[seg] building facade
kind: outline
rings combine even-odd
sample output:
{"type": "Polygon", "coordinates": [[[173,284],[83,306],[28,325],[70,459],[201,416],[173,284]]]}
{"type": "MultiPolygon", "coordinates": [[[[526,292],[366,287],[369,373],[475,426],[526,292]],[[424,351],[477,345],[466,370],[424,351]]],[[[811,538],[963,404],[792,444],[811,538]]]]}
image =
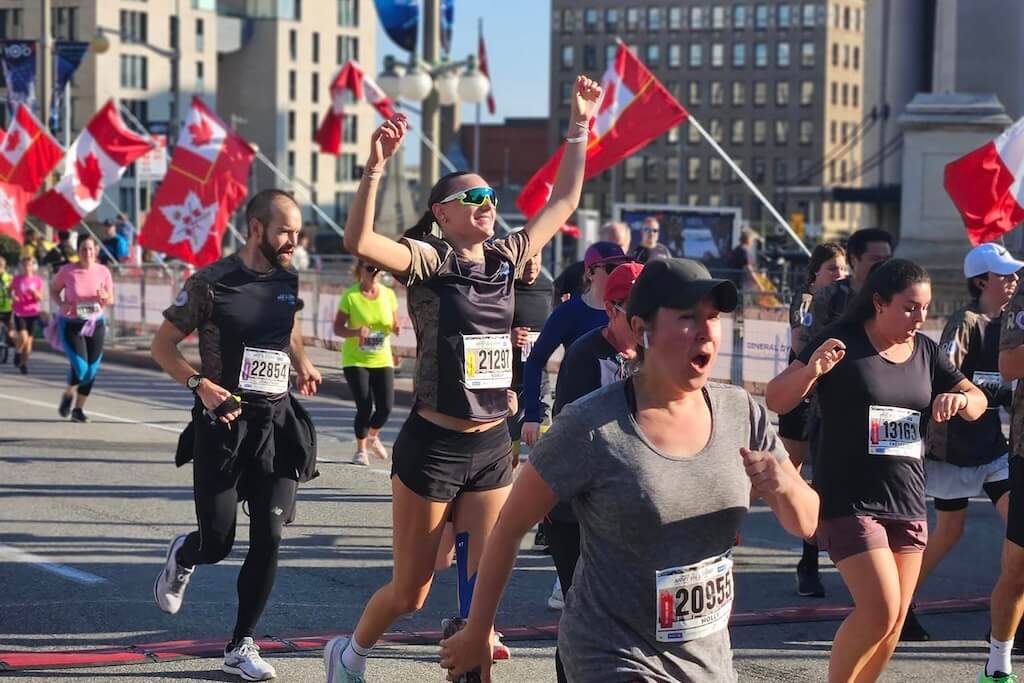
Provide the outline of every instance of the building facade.
{"type": "MultiPolygon", "coordinates": [[[[861,206],[829,200],[831,187],[859,185],[861,172],[860,132],[866,124],[863,92],[864,32],[864,0],[819,0],[803,2],[772,2],[685,0],[668,5],[622,0],[552,0],[549,146],[553,149],[566,133],[568,103],[575,74],[582,72],[599,79],[614,55],[620,37],[740,166],[784,215],[802,212],[809,230],[820,230],[827,239],[861,227],[861,206]]],[[[685,122],[613,169],[586,183],[582,205],[609,217],[615,201],[737,207],[754,227],[773,223],[768,213],[694,128],[685,122]]]]}

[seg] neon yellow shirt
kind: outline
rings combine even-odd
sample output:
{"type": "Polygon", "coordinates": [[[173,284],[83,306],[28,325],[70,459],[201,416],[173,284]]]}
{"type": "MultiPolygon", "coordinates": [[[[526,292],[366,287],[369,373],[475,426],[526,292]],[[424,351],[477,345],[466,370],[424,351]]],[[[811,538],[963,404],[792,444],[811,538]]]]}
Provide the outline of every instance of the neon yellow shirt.
{"type": "Polygon", "coordinates": [[[342,346],[342,367],[353,367],[376,368],[393,366],[390,338],[397,310],[397,299],[392,289],[378,284],[378,296],[374,299],[367,298],[361,291],[358,282],[345,291],[339,301],[338,310],[348,315],[348,327],[352,329],[369,328],[371,333],[364,346],[360,347],[360,339],[356,337],[347,337],[342,346]]]}
{"type": "Polygon", "coordinates": [[[13,300],[10,288],[13,277],[9,272],[0,273],[0,313],[10,313],[12,310],[13,300]]]}

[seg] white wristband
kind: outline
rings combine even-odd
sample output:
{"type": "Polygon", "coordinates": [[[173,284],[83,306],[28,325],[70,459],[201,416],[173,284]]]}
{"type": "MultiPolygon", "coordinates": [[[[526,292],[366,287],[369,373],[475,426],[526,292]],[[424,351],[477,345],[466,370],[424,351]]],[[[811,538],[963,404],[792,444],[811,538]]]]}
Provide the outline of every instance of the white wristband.
{"type": "Polygon", "coordinates": [[[567,137],[566,142],[570,144],[584,143],[589,139],[589,135],[585,133],[585,134],[581,135],[577,137],[567,137]]]}

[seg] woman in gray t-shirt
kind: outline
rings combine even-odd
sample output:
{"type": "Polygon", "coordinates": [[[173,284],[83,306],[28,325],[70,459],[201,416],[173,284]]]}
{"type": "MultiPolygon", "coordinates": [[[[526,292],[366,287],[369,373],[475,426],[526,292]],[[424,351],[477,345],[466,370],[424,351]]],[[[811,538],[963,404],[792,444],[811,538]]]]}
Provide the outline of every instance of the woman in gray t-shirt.
{"type": "Polygon", "coordinates": [[[733,284],[712,278],[701,264],[683,258],[648,263],[634,285],[626,308],[635,337],[643,348],[644,367],[634,378],[612,384],[569,405],[535,448],[514,487],[481,560],[471,613],[464,631],[442,642],[441,665],[455,675],[478,666],[489,668],[491,657],[488,639],[501,594],[513,566],[521,538],[560,498],[571,502],[583,532],[581,556],[560,622],[559,647],[569,681],[735,681],[727,626],[734,596],[731,549],[753,494],[765,498],[787,531],[806,538],[815,531],[819,498],[795,471],[761,407],[743,389],[707,381],[720,345],[720,313],[734,310],[738,298],[733,284]]]}

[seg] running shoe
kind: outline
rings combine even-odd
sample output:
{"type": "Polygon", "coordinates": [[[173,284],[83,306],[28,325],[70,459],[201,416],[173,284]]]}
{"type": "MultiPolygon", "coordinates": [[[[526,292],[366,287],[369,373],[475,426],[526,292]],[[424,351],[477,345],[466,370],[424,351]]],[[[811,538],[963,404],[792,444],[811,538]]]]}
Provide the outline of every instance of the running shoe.
{"type": "Polygon", "coordinates": [[[900,641],[905,642],[922,642],[930,640],[930,635],[917,618],[913,605],[911,605],[908,611],[900,636],[900,641]]]}
{"type": "Polygon", "coordinates": [[[564,607],[564,597],[560,583],[557,579],[553,587],[551,594],[548,599],[547,603],[550,609],[557,610],[562,610],[564,607]]]}
{"type": "Polygon", "coordinates": [[[370,454],[381,460],[388,460],[388,453],[386,448],[379,437],[373,437],[368,440],[368,449],[370,454]]]}
{"type": "Polygon", "coordinates": [[[86,423],[90,422],[89,417],[85,414],[83,410],[79,408],[76,408],[71,411],[71,421],[81,423],[86,423]]]}
{"type": "Polygon", "coordinates": [[[346,668],[342,660],[342,656],[348,644],[349,637],[336,637],[329,641],[324,651],[324,663],[327,675],[327,683],[367,683],[363,674],[351,671],[346,668]]]}
{"type": "Polygon", "coordinates": [[[165,561],[165,565],[154,582],[154,597],[158,607],[163,611],[169,614],[176,614],[180,609],[183,600],[184,594],[195,568],[187,568],[177,563],[177,554],[184,543],[187,535],[182,534],[175,537],[170,544],[165,561]]]}
{"type": "Polygon", "coordinates": [[[820,579],[818,568],[815,566],[801,562],[797,566],[797,592],[799,596],[806,597],[816,597],[820,598],[825,597],[825,589],[820,579]]]}
{"type": "Polygon", "coordinates": [[[984,668],[977,678],[978,683],[1016,683],[1019,679],[1017,673],[1010,673],[1008,674],[998,671],[991,675],[990,676],[984,668]]]}
{"type": "Polygon", "coordinates": [[[73,399],[72,396],[63,395],[60,402],[58,410],[59,414],[62,418],[68,418],[71,413],[71,408],[73,399]]]}
{"type": "Polygon", "coordinates": [[[246,681],[262,681],[276,678],[276,670],[260,656],[260,649],[251,637],[246,637],[233,647],[229,646],[225,648],[224,661],[222,671],[239,676],[246,681]]]}
{"type": "Polygon", "coordinates": [[[547,551],[549,545],[543,526],[539,526],[535,534],[532,549],[535,550],[547,551]]]}
{"type": "Polygon", "coordinates": [[[358,450],[354,455],[351,462],[356,465],[365,466],[369,466],[369,458],[367,452],[364,450],[358,450]]]}
{"type": "Polygon", "coordinates": [[[21,374],[26,375],[28,374],[28,370],[27,365],[25,362],[21,363],[19,367],[21,374]]]}
{"type": "Polygon", "coordinates": [[[16,367],[21,365],[21,354],[17,352],[15,352],[13,358],[13,363],[16,367]]]}
{"type": "Polygon", "coordinates": [[[501,641],[503,634],[499,632],[495,631],[492,646],[492,659],[495,661],[508,661],[511,657],[510,649],[501,641]]]}

